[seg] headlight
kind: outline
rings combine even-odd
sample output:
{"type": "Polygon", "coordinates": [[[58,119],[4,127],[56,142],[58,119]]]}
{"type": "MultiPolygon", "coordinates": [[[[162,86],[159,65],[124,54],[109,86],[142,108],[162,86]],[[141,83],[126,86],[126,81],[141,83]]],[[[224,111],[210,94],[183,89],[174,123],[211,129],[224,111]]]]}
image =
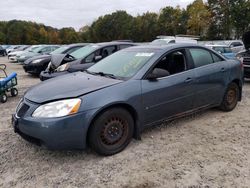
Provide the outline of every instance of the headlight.
{"type": "Polygon", "coordinates": [[[33,61],[32,60],[32,64],[36,64],[41,62],[42,60],[43,59],[38,59],[33,61]]]}
{"type": "Polygon", "coordinates": [[[77,113],[79,109],[81,103],[81,99],[65,99],[67,100],[62,100],[42,105],[35,110],[32,115],[34,117],[44,118],[48,118],[61,117],[77,113]]]}
{"type": "Polygon", "coordinates": [[[58,72],[64,71],[68,69],[69,68],[69,64],[67,63],[65,64],[64,64],[58,67],[56,70],[58,72]]]}

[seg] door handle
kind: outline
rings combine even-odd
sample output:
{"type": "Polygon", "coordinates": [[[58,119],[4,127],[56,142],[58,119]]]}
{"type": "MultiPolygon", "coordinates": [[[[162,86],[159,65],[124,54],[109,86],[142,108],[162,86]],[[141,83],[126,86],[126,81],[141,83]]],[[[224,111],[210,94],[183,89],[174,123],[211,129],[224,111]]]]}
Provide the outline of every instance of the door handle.
{"type": "Polygon", "coordinates": [[[190,78],[187,78],[185,81],[185,83],[189,83],[194,79],[190,78]]]}
{"type": "Polygon", "coordinates": [[[221,72],[225,72],[225,68],[223,68],[225,67],[221,68],[221,72]]]}

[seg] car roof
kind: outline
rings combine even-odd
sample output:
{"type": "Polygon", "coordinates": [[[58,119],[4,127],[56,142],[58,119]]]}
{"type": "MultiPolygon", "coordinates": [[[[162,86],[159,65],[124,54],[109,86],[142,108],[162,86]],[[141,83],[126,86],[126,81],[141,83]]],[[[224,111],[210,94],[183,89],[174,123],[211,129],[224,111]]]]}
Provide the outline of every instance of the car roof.
{"type": "Polygon", "coordinates": [[[91,43],[73,43],[75,44],[63,45],[71,48],[73,47],[84,46],[85,46],[91,43]]]}
{"type": "Polygon", "coordinates": [[[208,49],[204,46],[191,43],[168,43],[170,44],[158,45],[144,45],[136,46],[125,49],[126,50],[132,50],[130,51],[136,50],[134,51],[139,50],[143,50],[160,51],[165,51],[177,48],[180,48],[195,47],[203,48],[208,49]]]}
{"type": "Polygon", "coordinates": [[[206,45],[204,46],[211,47],[225,47],[229,48],[228,45],[226,45],[220,44],[222,45],[218,44],[219,45],[214,44],[212,45],[206,45]]]}
{"type": "Polygon", "coordinates": [[[92,44],[95,45],[102,46],[103,48],[103,46],[118,45],[124,45],[122,44],[127,45],[137,45],[135,43],[131,42],[127,42],[121,41],[123,42],[118,41],[114,41],[112,42],[108,42],[94,43],[92,44]]]}

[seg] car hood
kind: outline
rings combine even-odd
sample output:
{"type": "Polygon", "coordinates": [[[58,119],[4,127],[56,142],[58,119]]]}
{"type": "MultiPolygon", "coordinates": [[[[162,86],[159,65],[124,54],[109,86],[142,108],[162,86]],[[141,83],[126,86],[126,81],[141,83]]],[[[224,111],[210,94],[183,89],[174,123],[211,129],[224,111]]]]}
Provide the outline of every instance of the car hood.
{"type": "Polygon", "coordinates": [[[242,37],[242,40],[244,44],[245,48],[245,49],[249,50],[247,49],[250,49],[250,31],[249,31],[245,33],[244,33],[242,37]]]}
{"type": "Polygon", "coordinates": [[[45,60],[43,59],[50,59],[51,57],[51,55],[38,55],[36,56],[35,56],[31,58],[30,58],[23,63],[25,64],[29,64],[33,61],[36,60],[41,59],[45,60]]]}
{"type": "Polygon", "coordinates": [[[87,74],[88,73],[76,72],[78,73],[73,73],[62,76],[57,77],[43,82],[33,87],[27,91],[24,97],[29,100],[36,103],[44,103],[57,100],[69,98],[73,98],[78,97],[91,92],[117,84],[123,82],[122,80],[117,80],[104,77],[87,74]]]}
{"type": "Polygon", "coordinates": [[[33,57],[34,56],[39,55],[39,53],[31,52],[24,52],[26,53],[22,53],[21,56],[29,57],[33,57]]]}
{"type": "Polygon", "coordinates": [[[22,51],[15,51],[8,54],[11,55],[19,55],[26,52],[22,51]]]}

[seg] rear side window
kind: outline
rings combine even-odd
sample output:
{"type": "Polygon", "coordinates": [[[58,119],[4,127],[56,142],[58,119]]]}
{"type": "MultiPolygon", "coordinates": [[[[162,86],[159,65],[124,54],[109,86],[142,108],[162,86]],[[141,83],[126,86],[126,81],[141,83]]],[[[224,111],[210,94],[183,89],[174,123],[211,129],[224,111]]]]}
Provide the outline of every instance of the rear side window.
{"type": "Polygon", "coordinates": [[[204,66],[210,64],[212,64],[214,62],[212,56],[210,52],[204,49],[192,48],[194,49],[190,49],[190,52],[194,62],[195,67],[199,67],[204,66]]]}
{"type": "Polygon", "coordinates": [[[224,61],[224,59],[223,59],[217,55],[213,53],[211,53],[214,61],[215,63],[218,62],[224,61]]]}

